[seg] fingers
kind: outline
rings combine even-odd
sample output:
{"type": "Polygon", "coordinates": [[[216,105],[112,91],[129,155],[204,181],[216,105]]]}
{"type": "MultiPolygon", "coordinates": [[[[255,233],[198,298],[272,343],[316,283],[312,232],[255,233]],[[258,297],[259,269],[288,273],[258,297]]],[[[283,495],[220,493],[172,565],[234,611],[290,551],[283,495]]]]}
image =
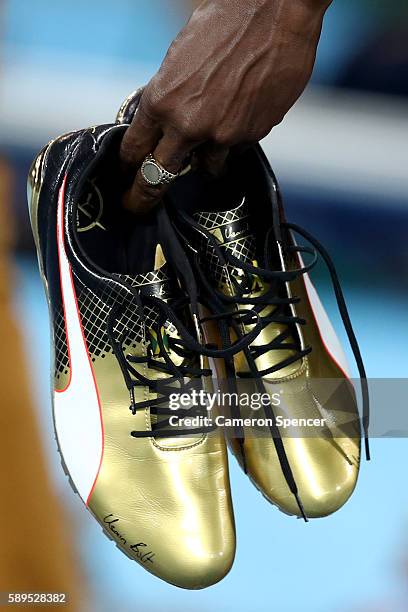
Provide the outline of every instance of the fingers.
{"type": "MultiPolygon", "coordinates": [[[[146,104],[142,95],[139,107],[129,128],[125,133],[121,144],[120,153],[121,168],[127,184],[132,183],[130,188],[124,195],[123,202],[125,207],[135,213],[144,214],[150,211],[160,200],[170,184],[151,185],[144,178],[141,171],[141,167],[146,157],[151,153],[157,162],[167,171],[176,174],[184,167],[186,157],[199,143],[193,142],[172,127],[162,128],[157,121],[153,119],[152,113],[145,110],[146,104]]],[[[196,161],[196,166],[207,171],[210,175],[219,176],[229,152],[228,146],[213,142],[206,142],[197,150],[196,161]]]]}
{"type": "MultiPolygon", "coordinates": [[[[167,171],[176,174],[183,168],[185,160],[193,147],[193,143],[189,143],[174,130],[168,129],[163,136],[155,148],[151,149],[144,154],[139,165],[140,165],[148,154],[152,153],[155,160],[167,171]]],[[[125,196],[124,203],[125,207],[134,212],[140,214],[144,214],[150,211],[159,201],[169,187],[169,184],[151,185],[146,182],[139,168],[135,179],[131,188],[125,196]]]]}
{"type": "Polygon", "coordinates": [[[213,176],[216,177],[220,175],[224,166],[230,150],[229,147],[212,142],[207,142],[197,152],[198,162],[198,166],[206,171],[213,176]]]}
{"type": "Polygon", "coordinates": [[[159,125],[145,113],[142,102],[135,115],[131,125],[126,131],[121,144],[120,153],[120,158],[123,170],[127,173],[135,172],[141,165],[148,154],[154,151],[162,135],[162,132],[159,125]]]}

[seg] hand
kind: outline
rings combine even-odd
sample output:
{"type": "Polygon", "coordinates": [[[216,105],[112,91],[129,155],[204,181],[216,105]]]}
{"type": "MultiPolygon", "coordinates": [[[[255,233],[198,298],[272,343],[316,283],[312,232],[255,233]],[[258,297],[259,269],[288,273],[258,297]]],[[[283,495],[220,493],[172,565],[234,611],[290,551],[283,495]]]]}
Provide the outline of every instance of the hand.
{"type": "Polygon", "coordinates": [[[329,0],[217,0],[204,0],[193,14],[190,20],[172,44],[158,72],[145,88],[137,113],[122,142],[121,157],[123,163],[136,177],[126,199],[126,206],[137,212],[146,212],[158,202],[167,186],[149,186],[141,176],[140,165],[150,152],[169,172],[178,173],[190,151],[197,151],[196,155],[209,171],[216,173],[225,160],[230,147],[240,144],[257,142],[267,135],[275,125],[279,124],[303,91],[311,75],[325,11],[330,4],[329,0]]]}

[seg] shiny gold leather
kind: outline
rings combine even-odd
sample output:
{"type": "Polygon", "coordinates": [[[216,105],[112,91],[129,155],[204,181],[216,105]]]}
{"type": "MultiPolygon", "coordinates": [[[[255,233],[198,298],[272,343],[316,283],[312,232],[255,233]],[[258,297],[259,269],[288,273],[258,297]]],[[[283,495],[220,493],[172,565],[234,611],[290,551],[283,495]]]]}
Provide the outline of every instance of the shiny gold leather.
{"type": "MultiPolygon", "coordinates": [[[[297,483],[306,514],[310,517],[326,516],[341,507],[353,492],[357,480],[360,460],[360,428],[357,420],[358,412],[354,390],[340,369],[327,353],[308,303],[303,278],[289,284],[292,294],[301,297],[301,302],[296,307],[296,314],[307,319],[307,325],[300,328],[304,346],[309,345],[313,347],[312,353],[303,359],[281,369],[264,379],[265,388],[272,396],[278,388],[286,393],[288,417],[309,417],[329,414],[336,417],[336,423],[330,422],[327,429],[320,437],[284,438],[285,449],[297,483]],[[345,434],[343,424],[352,421],[345,434]]],[[[244,446],[247,472],[250,478],[271,502],[288,514],[299,515],[299,508],[283,477],[273,440],[265,437],[255,437],[253,432],[248,430],[244,446]]],[[[255,360],[259,369],[266,369],[281,362],[292,354],[291,349],[272,350],[255,360]]],[[[284,325],[273,324],[265,328],[252,345],[266,344],[284,330],[284,325]]],[[[118,120],[130,123],[138,103],[139,97],[130,96],[122,106],[118,120]]],[[[218,339],[214,323],[207,323],[204,327],[207,342],[217,344],[218,339]]],[[[217,288],[231,295],[235,292],[229,279],[229,270],[225,270],[223,281],[217,288]]],[[[244,353],[239,353],[234,359],[236,371],[247,371],[248,367],[244,353]]],[[[226,377],[224,364],[219,360],[215,360],[217,376],[221,380],[226,377]]],[[[212,232],[220,242],[224,243],[224,235],[219,228],[212,229],[204,222],[203,227],[212,232]]],[[[242,465],[241,446],[233,439],[230,446],[242,465]]],[[[238,240],[236,248],[229,248],[238,259],[241,253],[238,240]]],[[[228,216],[221,212],[217,217],[225,217],[225,225],[229,224],[228,216]]],[[[204,247],[203,256],[208,260],[208,254],[204,247]]],[[[300,262],[291,262],[294,268],[300,262]]],[[[251,326],[246,326],[243,331],[248,331],[251,326]]],[[[240,407],[244,417],[245,409],[240,407]]],[[[275,410],[277,416],[280,410],[275,410]]]]}
{"type": "MultiPolygon", "coordinates": [[[[275,406],[273,414],[291,418],[327,418],[327,427],[301,438],[301,432],[290,437],[280,428],[287,457],[292,470],[307,517],[312,518],[324,517],[336,511],[348,500],[356,485],[360,461],[360,430],[356,400],[353,387],[325,349],[307,297],[304,281],[302,277],[289,284],[290,295],[301,297],[300,303],[293,307],[293,313],[307,321],[307,325],[299,327],[304,346],[313,346],[312,354],[263,378],[264,389],[271,397],[278,392],[284,400],[284,409],[275,406]]],[[[230,447],[251,480],[270,502],[287,514],[301,516],[298,503],[288,487],[280,465],[274,441],[271,436],[257,434],[255,430],[246,428],[243,448],[245,460],[242,455],[242,447],[235,438],[229,439],[230,447]]],[[[272,350],[256,359],[256,364],[261,371],[275,365],[291,355],[291,350],[272,350]]],[[[253,342],[253,346],[267,343],[285,329],[282,324],[270,323],[253,342]]],[[[234,357],[236,372],[248,372],[249,368],[243,352],[234,357]]],[[[232,286],[228,281],[229,270],[225,269],[226,280],[220,288],[231,296],[234,292],[232,286]]],[[[217,377],[226,377],[221,363],[217,362],[217,377]]],[[[299,262],[291,261],[286,267],[291,270],[299,266],[299,262]]],[[[241,417],[250,416],[246,408],[241,406],[241,417]]],[[[247,332],[252,326],[245,326],[243,331],[247,332]]],[[[266,307],[261,314],[265,314],[270,307],[266,307]]]]}
{"type": "MultiPolygon", "coordinates": [[[[225,444],[217,432],[194,439],[172,438],[176,443],[169,445],[151,437],[136,439],[130,436],[131,430],[147,430],[151,428],[148,408],[133,415],[129,409],[129,398],[118,363],[111,354],[95,363],[95,371],[101,398],[105,434],[104,455],[97,483],[89,501],[89,507],[98,520],[128,555],[134,558],[149,571],[175,585],[191,589],[204,588],[222,579],[228,572],[233,562],[235,551],[235,535],[232,506],[229,490],[228,466],[225,444]],[[109,522],[117,519],[113,526],[120,536],[111,531],[109,522]]],[[[142,389],[136,401],[142,401],[142,389]]]]}
{"type": "MultiPolygon", "coordinates": [[[[231,568],[235,554],[235,528],[229,481],[227,452],[224,438],[216,431],[209,434],[161,439],[147,438],[133,438],[130,434],[131,430],[151,431],[150,409],[140,410],[134,416],[129,409],[129,392],[124,382],[123,374],[115,357],[109,352],[104,358],[96,357],[92,362],[99,393],[104,432],[104,452],[97,480],[88,500],[88,507],[105,531],[127,555],[153,574],[170,583],[188,589],[199,589],[207,587],[221,580],[231,568]]],[[[37,228],[37,210],[48,150],[44,150],[33,164],[29,179],[29,207],[35,241],[39,253],[40,243],[37,228]]],[[[136,391],[136,402],[152,398],[147,388],[139,387],[136,391]]],[[[138,365],[146,376],[163,376],[156,371],[147,371],[147,365],[138,365]]],[[[138,343],[133,353],[142,354],[147,350],[144,343],[138,343]]],[[[47,296],[47,281],[40,265],[47,296]]]]}

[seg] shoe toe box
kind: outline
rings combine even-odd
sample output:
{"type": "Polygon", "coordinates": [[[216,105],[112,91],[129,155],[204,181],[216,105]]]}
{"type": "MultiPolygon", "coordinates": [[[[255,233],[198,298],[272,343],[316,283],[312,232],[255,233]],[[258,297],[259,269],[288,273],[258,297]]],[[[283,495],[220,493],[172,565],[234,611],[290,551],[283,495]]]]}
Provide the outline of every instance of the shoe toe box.
{"type": "MultiPolygon", "coordinates": [[[[359,468],[359,440],[341,438],[337,439],[296,438],[285,440],[285,449],[298,490],[299,496],[308,518],[317,518],[330,515],[342,507],[350,497],[356,485],[359,468]]],[[[256,461],[247,458],[249,476],[269,501],[288,514],[299,516],[300,512],[298,504],[286,481],[280,466],[273,440],[258,440],[258,452],[256,461]]],[[[252,451],[248,457],[254,456],[252,451]]]]}

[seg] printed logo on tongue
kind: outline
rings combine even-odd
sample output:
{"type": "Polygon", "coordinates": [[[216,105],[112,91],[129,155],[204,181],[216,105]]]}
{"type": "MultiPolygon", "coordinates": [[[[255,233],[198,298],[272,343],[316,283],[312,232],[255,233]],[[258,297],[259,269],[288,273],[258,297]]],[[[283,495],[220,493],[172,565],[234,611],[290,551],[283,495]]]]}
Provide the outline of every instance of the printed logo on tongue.
{"type": "Polygon", "coordinates": [[[167,274],[166,266],[164,268],[158,271],[151,272],[144,275],[139,275],[135,278],[142,294],[149,295],[165,300],[169,299],[171,296],[171,282],[167,274]]]}
{"type": "Polygon", "coordinates": [[[239,221],[233,222],[219,228],[219,238],[222,243],[226,244],[232,241],[235,241],[241,238],[245,237],[249,235],[249,225],[247,220],[244,218],[239,221]]]}
{"type": "Polygon", "coordinates": [[[166,261],[159,243],[156,248],[155,259],[155,269],[149,272],[137,274],[136,276],[124,275],[117,275],[129,283],[134,287],[138,287],[142,294],[156,297],[166,301],[174,298],[180,295],[181,291],[176,278],[172,273],[166,261]]]}
{"type": "Polygon", "coordinates": [[[203,212],[195,214],[195,218],[200,225],[215,236],[222,246],[232,252],[234,256],[245,261],[253,261],[255,254],[255,242],[254,237],[250,232],[248,206],[244,198],[241,203],[237,208],[228,211],[216,212],[203,212]]]}

